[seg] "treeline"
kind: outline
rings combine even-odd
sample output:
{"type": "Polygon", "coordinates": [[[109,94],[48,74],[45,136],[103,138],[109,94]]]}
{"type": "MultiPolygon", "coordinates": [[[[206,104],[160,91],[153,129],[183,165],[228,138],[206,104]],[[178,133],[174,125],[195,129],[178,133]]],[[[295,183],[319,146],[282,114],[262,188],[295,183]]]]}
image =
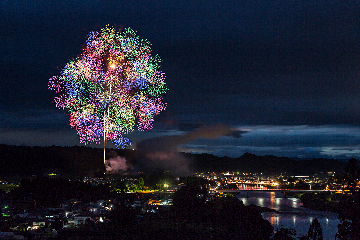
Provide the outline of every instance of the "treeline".
{"type": "Polygon", "coordinates": [[[82,202],[87,202],[96,201],[102,199],[108,199],[113,195],[110,191],[109,186],[101,184],[97,185],[93,185],[79,180],[72,180],[64,178],[58,178],[38,177],[40,178],[28,179],[25,178],[21,180],[20,187],[12,190],[7,196],[8,200],[18,207],[19,212],[25,209],[32,210],[36,210],[36,207],[48,207],[57,208],[62,206],[60,205],[71,199],[76,199],[82,202]]]}
{"type": "MultiPolygon", "coordinates": [[[[22,176],[35,175],[40,175],[51,172],[57,172],[68,175],[82,176],[91,175],[95,173],[104,171],[103,160],[103,149],[99,148],[83,147],[76,146],[72,147],[63,147],[55,146],[41,147],[17,146],[3,145],[0,145],[0,176],[18,175],[22,176]]],[[[300,160],[283,157],[269,156],[258,156],[253,154],[247,153],[238,158],[223,157],[219,157],[209,154],[195,154],[183,153],[185,157],[189,160],[190,172],[197,172],[254,172],[268,174],[281,174],[279,173],[309,175],[321,172],[327,172],[334,171],[339,172],[344,171],[347,162],[331,159],[322,159],[300,160]]],[[[107,160],[111,157],[118,156],[125,157],[128,164],[135,166],[135,171],[142,171],[138,155],[136,151],[124,149],[107,149],[107,160]]]]}
{"type": "MultiPolygon", "coordinates": [[[[78,146],[68,147],[53,146],[43,147],[17,146],[3,145],[0,145],[0,176],[4,176],[17,175],[21,176],[41,175],[54,172],[72,176],[85,176],[104,171],[103,156],[103,149],[99,148],[83,147],[78,146]]],[[[107,151],[107,159],[115,151],[119,156],[124,156],[128,159],[135,158],[131,155],[133,150],[116,150],[107,151]]]]}

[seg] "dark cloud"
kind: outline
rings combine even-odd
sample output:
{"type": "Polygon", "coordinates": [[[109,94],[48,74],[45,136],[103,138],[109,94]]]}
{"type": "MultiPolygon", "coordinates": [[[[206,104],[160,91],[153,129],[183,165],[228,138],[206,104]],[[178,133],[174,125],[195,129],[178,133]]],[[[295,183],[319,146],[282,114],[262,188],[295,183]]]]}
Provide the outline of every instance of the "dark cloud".
{"type": "Polygon", "coordinates": [[[305,126],[253,126],[243,127],[246,131],[241,138],[236,139],[230,136],[224,136],[215,140],[203,139],[197,139],[185,144],[181,145],[181,150],[187,152],[199,153],[206,152],[221,156],[239,157],[245,153],[248,152],[260,155],[270,155],[291,157],[314,158],[322,157],[325,158],[340,158],[345,159],[358,156],[360,148],[358,144],[360,140],[360,127],[351,126],[305,126]]]}

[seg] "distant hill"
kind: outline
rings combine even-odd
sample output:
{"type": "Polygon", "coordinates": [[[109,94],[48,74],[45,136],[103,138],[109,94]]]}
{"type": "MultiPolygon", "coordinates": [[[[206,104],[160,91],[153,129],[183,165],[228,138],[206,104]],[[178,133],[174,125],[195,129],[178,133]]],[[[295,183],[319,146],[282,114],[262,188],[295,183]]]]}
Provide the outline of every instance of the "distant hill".
{"type": "Polygon", "coordinates": [[[249,153],[245,153],[244,155],[238,158],[223,157],[219,157],[209,154],[190,155],[193,159],[193,169],[197,171],[204,171],[209,172],[214,170],[215,168],[217,172],[222,172],[226,171],[260,173],[272,174],[289,173],[287,174],[306,175],[322,172],[340,172],[344,171],[347,162],[331,159],[325,159],[297,160],[285,157],[278,157],[269,155],[267,156],[259,156],[249,153]]]}
{"type": "MultiPolygon", "coordinates": [[[[0,176],[6,176],[17,175],[22,176],[39,175],[52,172],[57,172],[63,175],[76,176],[87,176],[92,175],[97,172],[103,172],[104,168],[103,163],[103,149],[99,148],[83,147],[76,146],[72,147],[64,147],[54,146],[44,147],[14,146],[0,144],[0,176]]],[[[269,174],[278,174],[282,173],[307,175],[322,172],[328,172],[333,171],[340,172],[344,170],[347,162],[331,159],[296,160],[291,158],[271,156],[258,156],[253,154],[247,153],[238,158],[223,157],[219,157],[209,154],[199,154],[181,153],[189,160],[190,172],[223,172],[227,171],[238,172],[253,172],[269,174]]],[[[139,157],[136,151],[123,149],[107,149],[107,159],[113,155],[124,157],[128,163],[135,165],[141,161],[137,161],[139,157]]],[[[137,166],[137,170],[141,171],[141,166],[137,166]]]]}
{"type": "MultiPolygon", "coordinates": [[[[22,176],[37,175],[54,172],[60,173],[64,175],[75,176],[85,176],[94,174],[96,172],[104,172],[103,157],[103,149],[99,148],[84,147],[76,146],[70,147],[50,146],[46,147],[14,146],[0,144],[0,176],[18,175],[22,176]]],[[[132,159],[134,154],[132,150],[116,150],[116,154],[120,156],[126,156],[127,159],[132,159]]],[[[107,158],[114,152],[111,150],[107,150],[107,158]]]]}

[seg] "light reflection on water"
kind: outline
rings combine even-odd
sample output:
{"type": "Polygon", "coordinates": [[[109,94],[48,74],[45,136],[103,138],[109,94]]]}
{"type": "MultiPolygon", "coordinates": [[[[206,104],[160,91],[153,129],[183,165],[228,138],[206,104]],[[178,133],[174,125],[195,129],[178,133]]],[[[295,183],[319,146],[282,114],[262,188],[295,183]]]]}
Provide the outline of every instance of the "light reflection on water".
{"type": "Polygon", "coordinates": [[[271,194],[271,192],[268,192],[268,197],[260,195],[261,196],[252,197],[254,196],[246,197],[238,196],[239,199],[246,205],[254,204],[255,205],[263,207],[267,207],[273,209],[277,211],[285,212],[292,211],[290,212],[295,212],[299,211],[298,208],[302,206],[302,204],[300,200],[296,198],[287,198],[275,197],[275,193],[271,194]]]}
{"type": "Polygon", "coordinates": [[[300,200],[296,198],[284,198],[284,195],[280,192],[275,192],[243,191],[238,194],[238,198],[243,201],[244,205],[249,205],[253,204],[258,206],[270,208],[279,212],[266,212],[262,214],[263,218],[269,221],[273,225],[274,229],[283,227],[284,228],[294,228],[297,234],[296,237],[300,237],[307,234],[310,225],[315,218],[317,218],[323,230],[324,239],[335,239],[335,235],[337,232],[337,226],[340,222],[336,213],[315,211],[304,208],[300,200]]]}

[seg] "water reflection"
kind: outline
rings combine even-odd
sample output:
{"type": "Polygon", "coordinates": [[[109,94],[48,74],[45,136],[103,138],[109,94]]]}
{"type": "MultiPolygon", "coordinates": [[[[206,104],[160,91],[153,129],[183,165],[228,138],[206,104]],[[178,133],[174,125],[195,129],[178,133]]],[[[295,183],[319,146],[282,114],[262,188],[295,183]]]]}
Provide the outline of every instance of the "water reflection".
{"type": "Polygon", "coordinates": [[[296,215],[293,215],[292,219],[293,217],[293,223],[294,223],[293,227],[295,228],[296,224],[296,215]]]}
{"type": "Polygon", "coordinates": [[[297,200],[299,199],[292,199],[293,203],[293,208],[298,208],[298,201],[297,200]]]}
{"type": "Polygon", "coordinates": [[[258,204],[257,205],[261,207],[264,207],[264,198],[258,198],[258,204]]]}
{"type": "Polygon", "coordinates": [[[272,224],[274,228],[294,228],[297,234],[296,237],[300,237],[306,234],[312,221],[317,218],[323,230],[324,239],[335,239],[335,235],[337,232],[337,226],[340,222],[335,213],[314,211],[302,207],[303,205],[299,199],[290,197],[286,198],[284,196],[281,192],[243,191],[238,194],[238,198],[243,201],[244,205],[249,205],[253,204],[258,206],[270,208],[279,211],[277,212],[266,212],[261,215],[272,224]]]}
{"type": "Polygon", "coordinates": [[[278,225],[279,219],[279,217],[277,216],[270,216],[269,221],[273,226],[276,225],[278,225]]]}
{"type": "Polygon", "coordinates": [[[275,192],[270,192],[270,203],[273,207],[274,206],[275,198],[275,192]]]}

